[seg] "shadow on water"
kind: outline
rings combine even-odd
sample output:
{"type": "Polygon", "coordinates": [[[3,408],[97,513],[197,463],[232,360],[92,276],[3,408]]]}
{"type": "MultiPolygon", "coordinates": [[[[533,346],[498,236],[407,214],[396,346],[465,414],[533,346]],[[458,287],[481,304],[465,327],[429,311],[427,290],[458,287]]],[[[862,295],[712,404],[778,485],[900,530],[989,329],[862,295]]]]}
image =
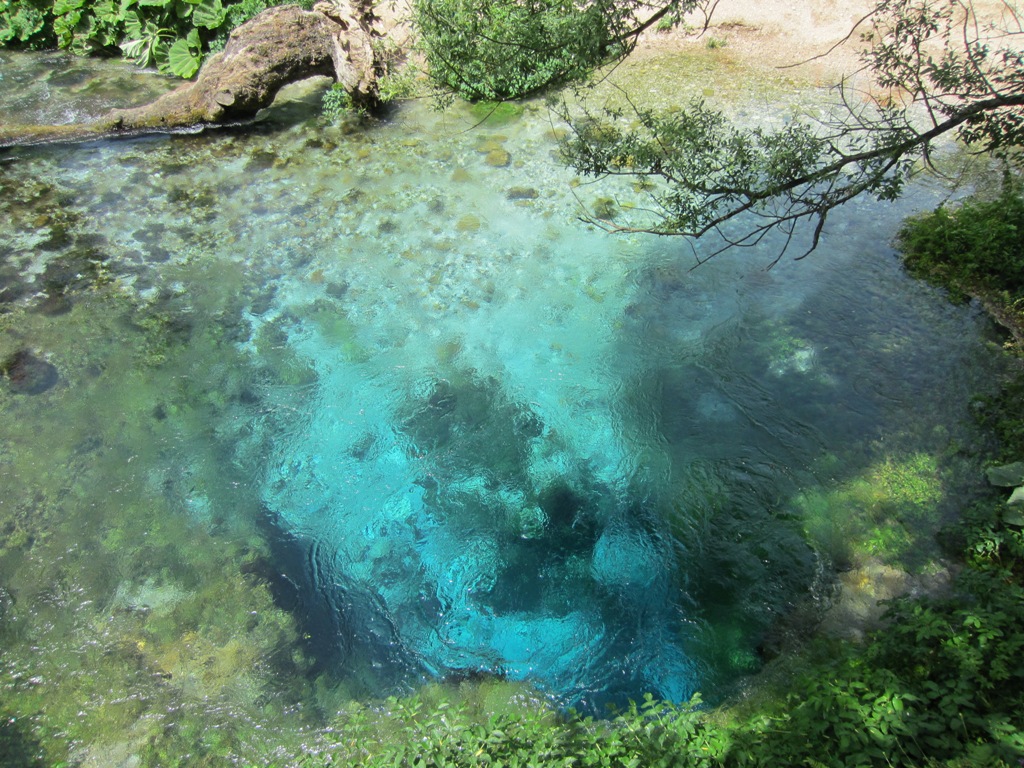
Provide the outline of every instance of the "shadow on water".
{"type": "Polygon", "coordinates": [[[942,567],[937,533],[983,482],[971,458],[979,431],[970,424],[968,407],[972,397],[997,380],[998,361],[980,349],[949,342],[963,331],[964,314],[927,288],[911,285],[888,250],[855,233],[849,247],[878,252],[873,268],[849,270],[847,275],[794,295],[783,275],[736,276],[732,286],[717,285],[708,275],[688,273],[684,260],[663,259],[639,273],[637,297],[626,309],[622,344],[634,353],[640,369],[631,378],[626,412],[654,434],[669,463],[665,516],[679,551],[690,619],[697,628],[686,646],[704,664],[702,684],[713,700],[729,691],[733,682],[810,634],[836,598],[836,573],[874,561],[910,574],[942,567]],[[884,286],[907,281],[907,290],[897,296],[884,286]],[[939,387],[935,371],[948,372],[939,387]]]}
{"type": "Polygon", "coordinates": [[[8,768],[45,768],[46,764],[42,757],[41,745],[26,732],[18,718],[0,709],[0,764],[8,768]]]}

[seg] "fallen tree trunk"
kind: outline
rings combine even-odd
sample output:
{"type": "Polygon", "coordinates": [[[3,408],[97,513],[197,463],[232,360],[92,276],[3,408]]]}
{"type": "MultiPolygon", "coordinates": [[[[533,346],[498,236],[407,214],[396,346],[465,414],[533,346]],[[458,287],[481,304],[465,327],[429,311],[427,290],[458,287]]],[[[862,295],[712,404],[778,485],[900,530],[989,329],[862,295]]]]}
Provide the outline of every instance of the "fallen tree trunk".
{"type": "Polygon", "coordinates": [[[207,60],[195,81],[187,83],[144,106],[114,110],[92,122],[67,125],[0,125],[0,147],[59,142],[83,141],[116,136],[170,131],[249,120],[270,104],[281,87],[319,74],[332,77],[348,91],[355,105],[372,107],[378,100],[377,83],[380,68],[371,41],[380,34],[368,2],[358,0],[360,7],[349,5],[348,0],[332,0],[318,3],[311,12],[292,5],[269,8],[233,31],[224,50],[207,60]]]}

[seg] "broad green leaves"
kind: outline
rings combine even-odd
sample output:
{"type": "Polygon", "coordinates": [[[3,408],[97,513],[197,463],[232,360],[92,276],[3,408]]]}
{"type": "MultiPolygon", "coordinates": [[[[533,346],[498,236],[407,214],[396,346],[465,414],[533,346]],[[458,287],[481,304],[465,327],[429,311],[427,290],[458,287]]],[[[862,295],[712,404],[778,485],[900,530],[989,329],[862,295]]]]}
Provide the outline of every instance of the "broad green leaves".
{"type": "Polygon", "coordinates": [[[196,5],[192,15],[193,21],[197,27],[201,27],[212,30],[219,28],[224,22],[226,18],[226,11],[220,0],[203,0],[196,5]]]}
{"type": "Polygon", "coordinates": [[[168,64],[172,73],[183,78],[191,78],[199,69],[201,62],[201,45],[198,30],[192,29],[186,39],[177,39],[168,50],[168,64]]]}
{"type": "Polygon", "coordinates": [[[45,43],[46,34],[45,27],[48,18],[44,3],[27,2],[23,0],[0,0],[0,45],[13,44],[26,44],[36,41],[45,43]]]}
{"type": "Polygon", "coordinates": [[[220,0],[120,0],[124,18],[126,38],[119,44],[125,55],[141,66],[154,64],[164,71],[186,78],[192,77],[201,66],[204,43],[200,30],[217,30],[227,21],[227,11],[220,0]]]}
{"type": "Polygon", "coordinates": [[[120,50],[125,57],[140,66],[156,66],[160,71],[191,78],[197,71],[212,42],[222,47],[228,31],[270,5],[264,0],[0,0],[0,45],[57,46],[81,55],[120,50]]]}
{"type": "Polygon", "coordinates": [[[156,60],[158,53],[165,48],[167,40],[173,37],[173,33],[167,29],[159,27],[156,23],[140,18],[139,14],[134,11],[129,11],[125,18],[125,29],[127,38],[120,43],[120,47],[125,57],[131,59],[139,66],[148,66],[156,60]]]}
{"type": "Polygon", "coordinates": [[[1013,462],[1013,463],[989,468],[986,473],[987,478],[990,484],[1003,487],[1012,487],[1024,485],[1024,461],[1013,462]]]}

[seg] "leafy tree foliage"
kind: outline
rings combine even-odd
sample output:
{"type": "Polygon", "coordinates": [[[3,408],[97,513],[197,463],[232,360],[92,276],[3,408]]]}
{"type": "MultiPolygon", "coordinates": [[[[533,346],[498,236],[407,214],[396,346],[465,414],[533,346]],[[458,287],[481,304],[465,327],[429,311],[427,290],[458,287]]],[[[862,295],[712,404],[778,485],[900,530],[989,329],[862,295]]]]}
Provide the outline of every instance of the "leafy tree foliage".
{"type": "Polygon", "coordinates": [[[470,100],[497,101],[520,98],[547,88],[587,77],[599,64],[628,55],[642,31],[661,21],[677,22],[698,4],[699,0],[672,0],[650,3],[645,0],[432,0],[414,0],[414,12],[433,80],[446,90],[470,100]]]}
{"type": "Polygon", "coordinates": [[[581,119],[563,106],[563,116],[573,125],[573,134],[564,147],[564,159],[580,173],[596,177],[620,175],[640,176],[664,182],[653,186],[646,219],[621,226],[595,216],[592,220],[608,229],[699,237],[714,232],[724,237],[726,246],[755,244],[774,229],[785,234],[787,247],[799,222],[814,223],[811,251],[816,246],[830,211],[865,192],[884,200],[898,197],[910,177],[930,160],[935,141],[952,134],[979,152],[992,152],[1020,163],[1019,149],[1024,139],[1024,53],[1019,49],[1024,27],[1014,4],[1005,4],[1001,26],[983,26],[970,3],[959,0],[882,0],[862,22],[863,58],[876,83],[868,99],[845,83],[839,86],[837,107],[825,118],[797,121],[780,128],[738,129],[719,112],[700,102],[673,113],[635,108],[630,112],[603,110],[581,119]],[[743,214],[752,214],[741,226],[725,226],[743,214]]]}

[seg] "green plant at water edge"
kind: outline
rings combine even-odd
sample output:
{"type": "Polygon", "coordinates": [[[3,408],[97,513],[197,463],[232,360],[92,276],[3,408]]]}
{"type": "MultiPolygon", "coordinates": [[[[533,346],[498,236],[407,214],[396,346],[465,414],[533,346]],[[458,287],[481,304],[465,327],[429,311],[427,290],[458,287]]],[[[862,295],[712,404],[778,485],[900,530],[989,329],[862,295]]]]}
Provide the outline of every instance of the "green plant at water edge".
{"type": "Polygon", "coordinates": [[[421,85],[422,71],[419,66],[408,60],[406,51],[393,38],[375,38],[371,44],[380,66],[383,71],[379,74],[378,85],[379,98],[384,104],[405,99],[414,98],[424,89],[421,85]]]}
{"type": "Polygon", "coordinates": [[[355,709],[341,717],[336,727],[341,739],[322,760],[310,760],[313,765],[357,764],[371,768],[390,766],[425,768],[457,768],[475,766],[611,766],[630,768],[669,766],[681,768],[709,768],[721,764],[727,745],[724,731],[715,727],[707,714],[701,710],[699,696],[679,707],[647,696],[640,705],[634,704],[612,719],[600,721],[571,715],[561,716],[542,704],[524,704],[513,713],[488,713],[446,700],[427,702],[418,697],[388,700],[380,707],[355,709]]]}
{"type": "Polygon", "coordinates": [[[734,734],[732,758],[742,765],[889,766],[954,765],[1015,765],[1024,752],[1024,582],[1024,540],[1019,529],[1000,522],[995,505],[988,501],[971,511],[957,533],[968,565],[951,595],[939,598],[894,600],[886,615],[887,625],[862,646],[819,642],[803,664],[805,671],[778,702],[757,710],[734,734]]]}
{"type": "Polygon", "coordinates": [[[966,199],[958,208],[941,206],[933,212],[910,220],[901,229],[898,238],[907,266],[914,274],[931,280],[961,295],[981,290],[1005,292],[1009,301],[1024,297],[1024,200],[1021,181],[1008,173],[1005,177],[1001,194],[993,200],[966,199]]]}
{"type": "Polygon", "coordinates": [[[351,96],[340,83],[334,83],[323,95],[321,105],[322,114],[329,120],[336,123],[357,122],[367,117],[366,109],[355,106],[351,96]]]}
{"type": "Polygon", "coordinates": [[[184,78],[190,78],[196,74],[201,64],[202,58],[201,50],[202,46],[198,30],[193,28],[184,39],[179,38],[173,42],[167,51],[167,61],[170,71],[177,76],[184,78]]]}
{"type": "Polygon", "coordinates": [[[57,46],[79,55],[120,53],[140,66],[156,66],[163,72],[189,78],[197,72],[205,53],[222,49],[229,31],[272,5],[265,0],[78,0],[0,0],[0,45],[39,48],[57,46]]]}
{"type": "Polygon", "coordinates": [[[47,27],[51,17],[49,10],[50,3],[43,0],[0,0],[0,45],[24,45],[35,48],[44,48],[53,45],[53,34],[47,27]]]}
{"type": "Polygon", "coordinates": [[[989,468],[986,474],[990,483],[995,486],[1013,488],[1012,492],[1006,503],[1011,508],[1004,511],[1004,521],[1013,525],[1024,526],[1024,514],[1021,510],[1021,505],[1024,505],[1024,462],[1017,461],[1011,464],[993,467],[989,468]]]}

